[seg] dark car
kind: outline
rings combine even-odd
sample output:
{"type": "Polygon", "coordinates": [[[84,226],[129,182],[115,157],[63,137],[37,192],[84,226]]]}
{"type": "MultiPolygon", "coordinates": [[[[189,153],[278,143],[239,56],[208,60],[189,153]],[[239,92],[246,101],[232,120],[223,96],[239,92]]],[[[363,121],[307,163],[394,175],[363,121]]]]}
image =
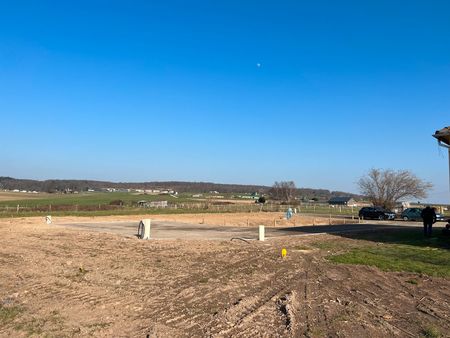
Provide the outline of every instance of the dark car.
{"type": "Polygon", "coordinates": [[[359,212],[359,217],[365,219],[370,219],[387,220],[385,219],[391,220],[395,219],[395,213],[389,210],[385,209],[381,207],[363,207],[359,212]]]}
{"type": "MultiPolygon", "coordinates": [[[[423,209],[421,208],[407,208],[402,212],[401,217],[403,220],[408,221],[422,221],[422,217],[421,214],[423,209]]],[[[436,213],[436,220],[439,221],[445,221],[445,216],[439,213],[436,213]]]]}

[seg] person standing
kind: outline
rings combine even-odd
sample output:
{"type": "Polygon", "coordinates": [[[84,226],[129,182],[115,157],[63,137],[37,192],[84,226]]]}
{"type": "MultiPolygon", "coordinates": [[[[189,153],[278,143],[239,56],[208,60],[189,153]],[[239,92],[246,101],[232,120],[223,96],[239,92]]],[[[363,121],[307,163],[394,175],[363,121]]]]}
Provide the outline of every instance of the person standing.
{"type": "Polygon", "coordinates": [[[429,206],[426,207],[426,208],[422,210],[421,214],[423,221],[424,231],[424,235],[427,236],[431,236],[432,232],[432,226],[436,221],[436,214],[434,209],[429,206]]]}
{"type": "Polygon", "coordinates": [[[290,219],[292,216],[292,209],[290,206],[287,210],[286,215],[286,219],[289,220],[290,220],[290,219]]]}

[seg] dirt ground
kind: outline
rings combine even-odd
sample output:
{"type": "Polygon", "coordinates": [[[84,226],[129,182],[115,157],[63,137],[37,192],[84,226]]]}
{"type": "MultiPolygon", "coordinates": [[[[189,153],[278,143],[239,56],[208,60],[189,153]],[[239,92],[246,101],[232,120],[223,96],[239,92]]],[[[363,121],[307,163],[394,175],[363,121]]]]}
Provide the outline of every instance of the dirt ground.
{"type": "MultiPolygon", "coordinates": [[[[338,236],[324,235],[297,238],[286,238],[264,242],[189,240],[143,241],[123,236],[56,227],[44,224],[40,218],[0,220],[0,337],[46,336],[71,337],[75,336],[156,337],[231,337],[277,336],[290,337],[418,337],[424,328],[433,327],[445,334],[450,332],[450,280],[404,273],[387,273],[371,267],[330,264],[325,258],[327,251],[318,249],[313,244],[318,241],[351,241],[338,236]],[[289,252],[284,260],[280,254],[283,247],[289,252]],[[417,284],[408,283],[413,277],[417,284]]],[[[59,221],[73,221],[73,217],[59,221]]]]}
{"type": "MultiPolygon", "coordinates": [[[[230,226],[256,226],[261,225],[283,227],[301,225],[324,225],[330,223],[329,217],[312,216],[299,214],[294,215],[290,220],[285,220],[285,214],[280,212],[264,212],[248,213],[215,213],[193,214],[175,214],[143,215],[110,216],[92,217],[54,217],[55,222],[62,223],[72,223],[78,221],[88,221],[92,220],[101,221],[134,221],[138,222],[144,218],[149,218],[158,221],[165,221],[182,222],[196,224],[204,224],[230,226]]],[[[332,224],[342,223],[344,219],[331,218],[332,224]]],[[[357,220],[346,219],[345,222],[350,223],[357,223],[357,220]]]]}

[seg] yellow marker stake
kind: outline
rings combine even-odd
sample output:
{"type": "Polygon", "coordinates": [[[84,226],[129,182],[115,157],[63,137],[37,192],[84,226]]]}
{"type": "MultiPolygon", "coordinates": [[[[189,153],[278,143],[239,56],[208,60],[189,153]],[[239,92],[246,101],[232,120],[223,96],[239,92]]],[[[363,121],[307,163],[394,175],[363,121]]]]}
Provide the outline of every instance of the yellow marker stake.
{"type": "Polygon", "coordinates": [[[287,254],[287,250],[284,248],[283,247],[281,254],[282,258],[285,258],[287,254]]]}

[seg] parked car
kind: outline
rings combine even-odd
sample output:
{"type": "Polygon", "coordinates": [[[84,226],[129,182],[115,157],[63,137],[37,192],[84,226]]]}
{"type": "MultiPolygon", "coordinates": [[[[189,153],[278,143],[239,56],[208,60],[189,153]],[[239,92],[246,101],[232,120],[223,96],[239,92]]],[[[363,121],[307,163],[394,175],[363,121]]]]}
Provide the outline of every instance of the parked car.
{"type": "Polygon", "coordinates": [[[395,213],[389,210],[385,209],[381,207],[363,207],[359,212],[359,217],[365,219],[391,220],[395,219],[395,213]]]}
{"type": "MultiPolygon", "coordinates": [[[[401,214],[401,218],[405,221],[422,221],[422,217],[421,214],[423,209],[421,208],[406,208],[401,214]]],[[[444,216],[445,215],[439,214],[441,213],[436,213],[436,220],[439,221],[444,221],[446,220],[444,216]]]]}

